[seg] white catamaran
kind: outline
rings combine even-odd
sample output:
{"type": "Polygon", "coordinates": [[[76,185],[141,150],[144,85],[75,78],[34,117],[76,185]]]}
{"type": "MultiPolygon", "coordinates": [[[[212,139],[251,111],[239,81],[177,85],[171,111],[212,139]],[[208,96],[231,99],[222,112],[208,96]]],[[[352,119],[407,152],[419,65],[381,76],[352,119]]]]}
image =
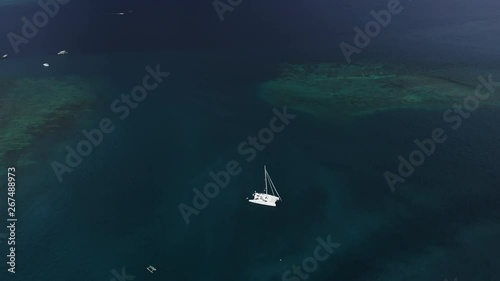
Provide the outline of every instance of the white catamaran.
{"type": "Polygon", "coordinates": [[[276,207],[276,201],[282,201],[281,198],[268,173],[265,164],[264,166],[265,184],[265,188],[264,193],[260,193],[254,192],[253,194],[254,198],[253,199],[249,199],[249,202],[262,205],[276,207]],[[272,195],[268,193],[268,184],[269,186],[270,191],[271,190],[272,195]]]}

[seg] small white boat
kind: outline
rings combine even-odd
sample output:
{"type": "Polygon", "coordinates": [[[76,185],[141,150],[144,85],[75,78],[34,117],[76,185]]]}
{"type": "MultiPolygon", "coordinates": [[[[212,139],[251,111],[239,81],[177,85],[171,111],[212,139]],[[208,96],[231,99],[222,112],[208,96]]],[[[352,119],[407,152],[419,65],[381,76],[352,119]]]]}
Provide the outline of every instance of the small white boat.
{"type": "Polygon", "coordinates": [[[8,58],[8,54],[4,54],[1,58],[2,59],[7,59],[8,58]]]}
{"type": "Polygon", "coordinates": [[[45,67],[49,67],[50,65],[47,63],[43,63],[44,68],[45,67]]]}
{"type": "Polygon", "coordinates": [[[61,50],[63,51],[60,51],[56,54],[59,55],[65,55],[69,53],[65,50],[61,50]]]}
{"type": "Polygon", "coordinates": [[[265,184],[265,186],[264,193],[260,193],[254,192],[253,194],[254,198],[248,200],[249,202],[262,205],[276,207],[276,202],[278,201],[282,201],[280,196],[278,192],[267,171],[266,166],[264,166],[265,184]],[[271,194],[268,193],[268,185],[271,192],[271,194]]]}
{"type": "Polygon", "coordinates": [[[156,268],[150,265],[147,267],[147,269],[150,273],[154,273],[156,270],[156,268]]]}

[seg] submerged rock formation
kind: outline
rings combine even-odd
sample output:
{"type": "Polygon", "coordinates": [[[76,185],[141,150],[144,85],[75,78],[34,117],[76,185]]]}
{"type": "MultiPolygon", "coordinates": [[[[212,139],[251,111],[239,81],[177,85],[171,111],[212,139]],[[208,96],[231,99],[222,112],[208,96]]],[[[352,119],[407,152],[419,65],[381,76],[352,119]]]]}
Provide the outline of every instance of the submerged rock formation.
{"type": "MultiPolygon", "coordinates": [[[[454,103],[462,103],[464,98],[474,93],[475,86],[478,82],[476,74],[470,74],[471,79],[467,81],[463,79],[465,68],[457,76],[457,71],[452,74],[451,68],[448,76],[446,69],[427,70],[415,68],[408,70],[403,66],[378,64],[364,65],[314,64],[292,65],[288,64],[280,67],[280,74],[274,79],[260,84],[258,88],[259,96],[264,100],[276,106],[284,106],[319,117],[344,115],[349,116],[361,116],[389,110],[407,109],[444,110],[453,106],[454,103]]],[[[489,105],[495,105],[500,104],[500,97],[493,95],[482,103],[489,105]]],[[[485,78],[489,72],[484,72],[485,78]]]]}
{"type": "Polygon", "coordinates": [[[95,89],[89,81],[78,77],[59,77],[55,78],[34,78],[0,79],[0,160],[3,161],[8,153],[19,151],[29,147],[36,140],[36,136],[41,136],[60,131],[68,125],[72,124],[90,112],[90,106],[95,100],[95,89]]]}

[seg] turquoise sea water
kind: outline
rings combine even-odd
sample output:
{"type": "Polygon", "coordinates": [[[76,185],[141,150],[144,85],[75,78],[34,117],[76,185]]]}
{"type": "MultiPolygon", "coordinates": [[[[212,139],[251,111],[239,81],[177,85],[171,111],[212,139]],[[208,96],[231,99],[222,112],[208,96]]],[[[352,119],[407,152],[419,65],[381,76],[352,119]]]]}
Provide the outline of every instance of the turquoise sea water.
{"type": "Polygon", "coordinates": [[[68,129],[40,138],[31,149],[34,163],[19,169],[17,199],[19,203],[18,256],[18,272],[15,280],[112,280],[111,270],[125,271],[139,280],[282,280],[282,273],[312,254],[317,245],[316,238],[329,236],[341,246],[311,274],[310,280],[441,280],[460,276],[460,280],[493,280],[499,275],[498,242],[499,189],[498,182],[500,133],[498,109],[477,110],[458,131],[449,133],[449,139],[403,184],[392,194],[384,179],[383,171],[397,169],[399,153],[407,156],[414,148],[413,139],[428,137],[433,128],[443,125],[440,111],[394,111],[343,122],[320,120],[299,112],[292,112],[298,116],[249,164],[237,150],[239,144],[269,124],[273,107],[257,99],[255,89],[257,84],[273,77],[275,60],[195,53],[125,54],[32,58],[8,62],[14,67],[1,73],[1,77],[16,77],[16,72],[44,77],[72,74],[90,78],[99,77],[109,83],[110,92],[99,92],[92,119],[84,122],[88,127],[68,129]],[[74,147],[83,137],[81,129],[93,129],[103,117],[111,118],[117,128],[59,184],[50,164],[54,161],[64,161],[66,144],[74,147]],[[198,215],[191,217],[192,223],[186,225],[178,209],[179,202],[190,203],[195,187],[200,189],[210,181],[209,172],[221,170],[230,159],[240,162],[243,171],[198,215]],[[172,74],[121,122],[109,108],[112,101],[142,81],[146,65],[157,65],[172,74]],[[248,204],[244,199],[263,186],[262,167],[265,163],[283,199],[280,208],[270,209],[248,204]],[[152,275],[145,269],[150,263],[159,270],[152,275]],[[50,69],[43,69],[40,62],[51,60],[50,69]]]}

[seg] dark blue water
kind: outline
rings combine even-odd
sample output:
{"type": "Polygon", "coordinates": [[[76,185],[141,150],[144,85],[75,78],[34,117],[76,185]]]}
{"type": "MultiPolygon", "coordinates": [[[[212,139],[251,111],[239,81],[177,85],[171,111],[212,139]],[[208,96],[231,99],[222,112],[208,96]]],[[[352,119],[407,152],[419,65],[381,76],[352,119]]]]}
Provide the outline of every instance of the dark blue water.
{"type": "MultiPolygon", "coordinates": [[[[6,274],[6,263],[2,261],[0,280],[112,280],[112,271],[124,269],[138,280],[282,280],[283,273],[313,254],[318,236],[342,244],[311,276],[310,280],[376,281],[415,280],[499,280],[499,218],[500,120],[498,108],[480,108],[455,132],[442,120],[442,111],[399,110],[350,119],[320,119],[290,109],[297,117],[249,162],[238,152],[237,145],[269,124],[274,108],[257,97],[257,85],[276,76],[276,63],[293,62],[343,61],[337,45],[343,40],[352,40],[352,26],[365,24],[371,9],[381,9],[387,1],[344,1],[340,4],[327,1],[292,1],[288,3],[246,2],[220,23],[209,1],[193,7],[180,1],[153,2],[75,1],[12,59],[1,62],[0,78],[78,75],[99,86],[91,117],[78,125],[41,137],[27,150],[33,163],[21,165],[18,184],[17,274],[6,274]],[[413,140],[427,138],[435,127],[445,128],[449,138],[392,194],[382,174],[388,170],[396,172],[399,154],[407,157],[415,147],[413,140]],[[60,183],[51,168],[52,161],[64,161],[66,144],[74,147],[83,137],[81,129],[94,129],[102,118],[111,118],[116,129],[60,183]],[[231,159],[239,162],[243,170],[187,225],[178,209],[180,203],[192,204],[193,188],[201,189],[211,180],[208,173],[222,170],[231,159]],[[141,82],[147,67],[158,65],[172,74],[122,121],[110,109],[111,102],[141,82]],[[262,165],[266,165],[283,199],[281,206],[271,209],[248,204],[244,199],[263,187],[262,165]],[[134,9],[134,14],[122,19],[105,15],[109,11],[134,9]],[[66,47],[72,55],[61,58],[53,54],[66,47]],[[150,264],[159,269],[154,275],[145,270],[150,264]],[[52,62],[49,70],[39,67],[45,61],[52,62]]],[[[410,30],[496,19],[495,2],[484,0],[478,5],[460,1],[418,2],[356,59],[401,62],[411,68],[410,62],[465,63],[489,62],[494,67],[498,52],[491,53],[490,41],[471,41],[474,51],[466,44],[443,43],[401,40],[401,35],[410,30]]],[[[37,11],[35,6],[0,7],[3,19],[2,34],[19,28],[19,17],[37,11]]],[[[18,165],[15,152],[4,165],[18,165]]],[[[11,50],[7,40],[0,43],[1,50],[11,50]]],[[[1,256],[7,251],[5,241],[0,241],[1,256]]]]}
{"type": "MultiPolygon", "coordinates": [[[[74,146],[83,138],[79,128],[42,138],[34,151],[36,163],[20,171],[18,192],[20,225],[18,232],[18,280],[107,280],[112,278],[111,270],[125,267],[128,274],[144,280],[169,279],[194,280],[281,280],[282,273],[312,254],[318,237],[330,237],[342,246],[310,276],[316,280],[398,280],[403,277],[410,280],[439,279],[454,276],[492,280],[498,275],[496,253],[499,245],[494,237],[498,227],[499,137],[497,109],[479,110],[457,131],[448,130],[449,140],[440,146],[409,179],[392,194],[384,179],[383,171],[397,169],[399,153],[407,156],[415,147],[412,140],[427,138],[434,127],[445,127],[440,112],[400,111],[374,115],[344,123],[319,120],[299,112],[292,112],[298,116],[249,164],[237,151],[238,144],[267,125],[273,115],[271,107],[255,97],[255,85],[272,75],[273,67],[257,61],[210,58],[203,54],[157,54],[124,61],[130,54],[96,58],[74,59],[67,62],[63,71],[96,76],[87,60],[102,64],[97,73],[113,85],[115,91],[99,93],[99,104],[87,129],[91,129],[103,116],[114,120],[116,128],[74,172],[64,175],[64,181],[59,183],[50,166],[51,161],[63,161],[65,153],[62,147],[68,144],[74,146]],[[109,103],[141,80],[145,66],[158,63],[172,75],[122,122],[109,110],[109,103]],[[192,216],[190,225],[186,225],[178,209],[180,202],[191,204],[192,188],[201,188],[210,181],[208,171],[220,171],[230,159],[241,163],[242,171],[199,215],[192,216]],[[266,164],[284,200],[280,208],[268,209],[250,205],[243,199],[262,187],[262,167],[266,164]],[[152,276],[144,269],[152,263],[159,271],[152,276]]],[[[55,66],[51,71],[62,71],[55,66]]]]}

